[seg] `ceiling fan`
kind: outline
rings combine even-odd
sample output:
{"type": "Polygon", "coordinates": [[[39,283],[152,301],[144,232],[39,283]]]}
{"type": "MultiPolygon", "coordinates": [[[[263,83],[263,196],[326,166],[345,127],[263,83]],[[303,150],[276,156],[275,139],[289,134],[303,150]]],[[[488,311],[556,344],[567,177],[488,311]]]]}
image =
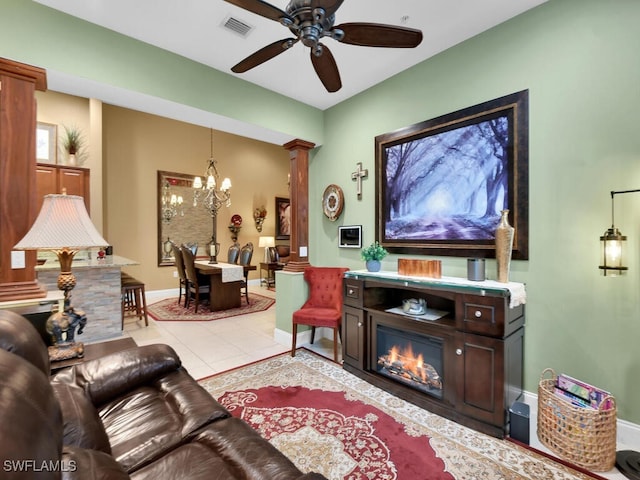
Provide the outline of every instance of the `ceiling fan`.
{"type": "Polygon", "coordinates": [[[230,3],[249,11],[280,23],[289,29],[295,37],[282,39],[264,47],[242,60],[231,69],[235,73],[243,73],[273,58],[287,50],[300,41],[310,49],[310,57],[315,71],[328,92],[337,92],[342,86],[339,72],[333,56],[327,46],[320,42],[321,37],[329,37],[343,43],[362,46],[404,48],[414,48],[421,43],[423,36],[420,30],[402,27],[372,23],[346,23],[334,26],[336,12],[344,0],[291,0],[284,11],[262,0],[224,0],[230,3]]]}

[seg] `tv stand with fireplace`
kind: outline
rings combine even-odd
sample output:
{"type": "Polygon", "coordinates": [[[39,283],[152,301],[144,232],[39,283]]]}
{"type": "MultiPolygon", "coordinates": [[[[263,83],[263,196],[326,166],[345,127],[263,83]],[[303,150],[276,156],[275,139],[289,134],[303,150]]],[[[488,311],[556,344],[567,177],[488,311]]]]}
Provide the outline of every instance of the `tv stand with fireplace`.
{"type": "Polygon", "coordinates": [[[525,313],[524,304],[524,285],[515,283],[503,284],[491,281],[475,282],[454,278],[433,279],[403,276],[390,272],[349,271],[345,275],[342,332],[344,369],[383,389],[432,412],[498,438],[504,437],[508,432],[508,407],[523,394],[523,357],[525,313]],[[437,320],[403,314],[403,300],[424,299],[429,310],[437,320]]]}

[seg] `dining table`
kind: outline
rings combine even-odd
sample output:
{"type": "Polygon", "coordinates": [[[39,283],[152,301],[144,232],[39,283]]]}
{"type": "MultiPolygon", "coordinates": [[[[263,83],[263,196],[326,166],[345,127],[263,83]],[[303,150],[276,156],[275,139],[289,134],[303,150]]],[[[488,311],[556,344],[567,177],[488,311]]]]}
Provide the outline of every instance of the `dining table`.
{"type": "Polygon", "coordinates": [[[241,307],[241,288],[243,284],[245,272],[256,270],[257,267],[253,265],[241,265],[225,263],[225,262],[210,263],[204,260],[196,260],[194,264],[198,272],[209,277],[209,307],[211,311],[218,311],[241,307]]]}

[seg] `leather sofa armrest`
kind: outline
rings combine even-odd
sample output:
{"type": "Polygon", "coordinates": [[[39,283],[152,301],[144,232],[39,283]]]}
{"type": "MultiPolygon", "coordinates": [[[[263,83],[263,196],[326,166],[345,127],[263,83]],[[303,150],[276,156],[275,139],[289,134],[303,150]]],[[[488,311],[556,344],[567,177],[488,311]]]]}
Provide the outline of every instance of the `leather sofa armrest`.
{"type": "Polygon", "coordinates": [[[112,354],[74,366],[55,375],[52,381],[74,384],[84,389],[90,397],[94,405],[98,406],[137,387],[152,381],[168,373],[178,370],[181,366],[181,361],[177,354],[170,346],[163,344],[155,344],[135,348],[112,354]]]}
{"type": "Polygon", "coordinates": [[[129,476],[113,457],[104,452],[76,447],[68,446],[64,446],[62,454],[62,480],[130,480],[129,476]]]}

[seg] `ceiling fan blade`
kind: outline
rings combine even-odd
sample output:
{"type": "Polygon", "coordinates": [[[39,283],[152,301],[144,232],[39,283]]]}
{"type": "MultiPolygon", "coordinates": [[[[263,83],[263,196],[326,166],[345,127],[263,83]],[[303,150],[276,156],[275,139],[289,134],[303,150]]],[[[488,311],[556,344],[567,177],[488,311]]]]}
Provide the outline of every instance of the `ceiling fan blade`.
{"type": "Polygon", "coordinates": [[[224,0],[239,7],[272,20],[282,23],[283,18],[293,23],[293,19],[284,11],[268,3],[261,0],[224,0]]]}
{"type": "Polygon", "coordinates": [[[407,48],[413,48],[419,45],[423,38],[422,31],[409,28],[381,24],[367,23],[345,23],[334,27],[334,30],[342,30],[344,33],[344,37],[338,41],[344,43],[363,46],[380,47],[407,48]]]}
{"type": "Polygon", "coordinates": [[[322,8],[325,12],[325,16],[329,17],[334,14],[337,10],[342,4],[344,0],[312,0],[310,8],[313,10],[317,8],[322,8]]]}
{"type": "Polygon", "coordinates": [[[230,69],[235,73],[243,73],[277,56],[293,46],[298,40],[294,38],[289,38],[280,40],[266,46],[247,57],[230,69]]]}
{"type": "Polygon", "coordinates": [[[328,48],[324,44],[319,44],[322,48],[322,54],[317,57],[311,49],[311,61],[318,76],[328,92],[337,92],[342,86],[339,72],[334,57],[328,48]]]}

